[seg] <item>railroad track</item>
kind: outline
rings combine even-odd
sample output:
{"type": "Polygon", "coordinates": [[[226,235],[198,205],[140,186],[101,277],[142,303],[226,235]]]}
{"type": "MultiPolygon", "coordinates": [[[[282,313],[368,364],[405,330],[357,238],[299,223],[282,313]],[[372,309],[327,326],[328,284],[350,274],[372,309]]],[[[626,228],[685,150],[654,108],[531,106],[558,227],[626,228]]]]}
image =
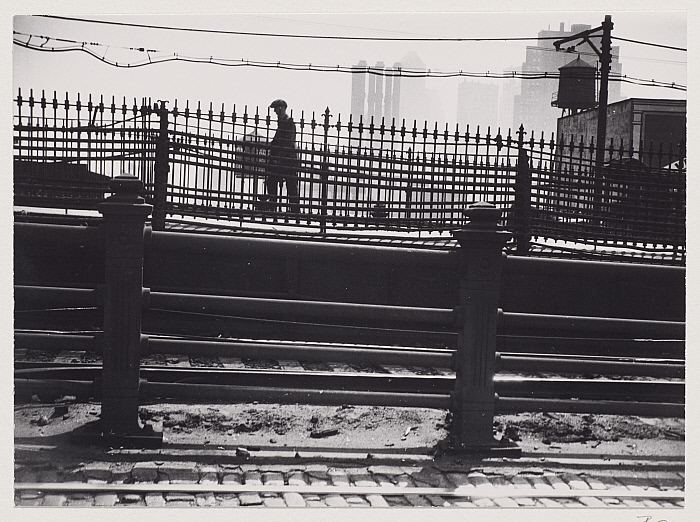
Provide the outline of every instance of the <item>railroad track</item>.
{"type": "MultiPolygon", "coordinates": [[[[401,393],[411,393],[423,407],[446,408],[455,383],[455,373],[451,368],[351,362],[307,361],[156,353],[141,359],[141,377],[147,381],[151,397],[176,397],[182,394],[214,392],[221,399],[244,399],[248,397],[260,397],[269,402],[304,400],[310,393],[323,403],[340,389],[350,404],[380,404],[383,396],[393,395],[392,404],[404,405],[401,393]]],[[[664,361],[625,357],[595,356],[565,356],[526,354],[530,368],[538,368],[538,360],[564,369],[571,365],[585,365],[593,371],[600,365],[617,368],[620,375],[572,375],[548,372],[501,371],[493,377],[497,393],[503,397],[538,397],[542,399],[621,400],[646,401],[654,406],[656,412],[650,415],[681,416],[685,390],[683,361],[671,360],[664,361]]],[[[15,352],[15,376],[22,385],[44,380],[43,391],[51,390],[50,383],[66,383],[70,386],[81,386],[80,395],[92,393],[91,383],[98,382],[101,372],[101,358],[92,352],[73,350],[50,352],[18,348],[15,352]]],[[[420,352],[437,355],[433,360],[450,362],[451,350],[379,347],[393,356],[420,352]]],[[[296,346],[292,343],[258,341],[248,345],[247,353],[255,353],[251,346],[280,346],[283,354],[285,346],[296,346]]],[[[296,351],[329,349],[309,343],[303,346],[297,345],[296,351]]],[[[498,359],[518,360],[521,354],[499,354],[498,359]]],[[[338,350],[355,350],[364,348],[339,345],[338,350]]],[[[246,345],[245,341],[231,341],[232,345],[246,345]]]]}
{"type": "MultiPolygon", "coordinates": [[[[383,364],[370,364],[335,362],[315,362],[294,360],[229,357],[196,356],[177,354],[157,354],[141,358],[141,368],[154,373],[159,369],[182,370],[182,374],[186,376],[186,370],[210,370],[232,370],[247,371],[264,370],[280,372],[295,372],[349,374],[369,374],[400,377],[435,377],[432,382],[436,383],[455,376],[454,370],[447,367],[432,367],[383,364]]],[[[82,367],[87,371],[101,366],[102,361],[100,356],[88,351],[78,350],[64,350],[58,353],[44,350],[16,349],[14,357],[16,370],[33,370],[82,367]]],[[[554,356],[550,354],[541,354],[541,358],[550,361],[558,357],[560,364],[588,362],[592,363],[601,362],[619,364],[621,369],[620,375],[614,377],[615,380],[655,381],[682,382],[684,370],[683,361],[659,361],[667,367],[666,375],[661,378],[648,375],[628,375],[627,367],[654,364],[643,358],[600,356],[554,356]]],[[[546,372],[530,371],[524,372],[502,371],[495,377],[511,379],[519,377],[540,378],[557,378],[567,374],[562,372],[546,372]]],[[[514,358],[522,354],[503,353],[501,357],[514,358]]],[[[536,361],[539,354],[531,353],[526,355],[536,361]]],[[[448,350],[432,349],[433,352],[452,353],[448,350]]]]}
{"type": "MultiPolygon", "coordinates": [[[[124,462],[134,457],[125,450],[115,452],[110,463],[84,470],[79,464],[60,477],[38,473],[20,476],[15,484],[16,505],[115,506],[137,505],[192,506],[442,506],[469,507],[613,507],[684,508],[684,458],[658,457],[567,455],[523,452],[521,459],[485,459],[477,467],[461,465],[436,471],[426,450],[418,453],[375,454],[369,463],[367,451],[330,456],[321,449],[262,448],[245,458],[237,458],[235,446],[215,448],[184,444],[170,455],[139,449],[138,462],[124,470],[124,462]],[[122,460],[120,472],[115,471],[114,461],[122,460]],[[427,469],[434,474],[428,479],[422,476],[427,469]]],[[[266,385],[326,388],[330,384],[357,388],[422,391],[426,393],[449,393],[454,384],[455,373],[450,368],[233,358],[158,354],[141,359],[142,376],[150,383],[215,383],[254,386],[266,385]]],[[[15,351],[15,375],[92,381],[101,374],[101,359],[92,352],[78,351],[47,352],[32,350],[15,351]]],[[[496,374],[499,381],[534,380],[540,384],[567,376],[542,373],[496,374]]],[[[14,449],[23,455],[52,450],[17,443],[14,449]]],[[[659,379],[639,376],[625,379],[646,381],[659,379]]],[[[660,379],[664,383],[683,383],[678,379],[660,379]]]]}

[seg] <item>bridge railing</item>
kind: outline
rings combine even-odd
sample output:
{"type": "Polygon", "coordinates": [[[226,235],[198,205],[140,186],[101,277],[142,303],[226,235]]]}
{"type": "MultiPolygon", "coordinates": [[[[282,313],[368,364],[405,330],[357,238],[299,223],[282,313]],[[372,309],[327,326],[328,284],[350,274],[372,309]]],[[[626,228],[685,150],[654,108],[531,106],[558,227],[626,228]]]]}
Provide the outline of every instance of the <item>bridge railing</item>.
{"type": "Polygon", "coordinates": [[[109,179],[122,174],[137,176],[144,183],[147,201],[154,205],[153,228],[163,229],[166,216],[200,217],[321,229],[444,231],[460,229],[466,222],[463,210],[474,201],[489,201],[503,211],[507,228],[515,234],[512,246],[525,255],[534,241],[554,241],[635,249],[656,248],[672,251],[681,264],[685,256],[685,144],[645,144],[641,151],[624,142],[606,144],[605,165],[595,165],[595,144],[572,138],[560,142],[520,130],[514,133],[497,129],[443,127],[415,122],[344,120],[327,109],[319,114],[291,113],[297,128],[297,179],[300,202],[298,213],[283,192],[278,205],[267,205],[263,202],[270,155],[269,145],[277,125],[267,109],[197,107],[146,99],[130,101],[61,100],[44,96],[25,98],[18,92],[14,122],[14,157],[15,205],[93,210],[104,197],[109,179]]]}
{"type": "MultiPolygon", "coordinates": [[[[32,391],[95,393],[103,405],[98,435],[105,443],[124,445],[160,445],[160,436],[139,424],[138,409],[144,397],[246,400],[278,403],[355,404],[441,408],[451,411],[451,441],[459,449],[479,452],[504,449],[493,436],[493,416],[498,412],[551,411],[672,416],[684,415],[684,322],[498,312],[503,245],[509,235],[496,225],[501,211],[491,204],[473,204],[467,211],[468,224],[452,234],[460,245],[451,251],[264,240],[252,241],[234,237],[154,231],[144,225],[152,207],[141,198],[142,184],[136,177],[117,177],[109,184],[113,195],[98,207],[104,216],[99,228],[24,223],[19,229],[27,233],[51,235],[45,243],[56,251],[48,263],[55,264],[56,255],[84,245],[85,264],[103,269],[95,284],[66,288],[39,282],[48,277],[39,258],[51,256],[46,248],[23,248],[24,261],[35,261],[23,280],[35,284],[16,285],[16,347],[57,351],[69,346],[98,352],[102,361],[100,375],[90,382],[55,379],[71,368],[19,369],[14,382],[20,395],[32,391]],[[193,356],[290,358],[319,362],[333,361],[449,367],[455,378],[442,380],[437,388],[420,389],[411,384],[338,376],[293,383],[288,378],[268,384],[149,382],[141,371],[141,357],[154,354],[180,354],[193,356]],[[178,276],[189,282],[189,292],[144,288],[143,273],[152,281],[159,264],[178,264],[179,257],[165,255],[172,247],[188,250],[188,257],[227,258],[227,269],[240,265],[277,274],[278,284],[289,289],[286,295],[246,296],[246,274],[236,272],[232,280],[219,270],[204,275],[217,281],[218,294],[200,283],[194,270],[178,276]],[[350,292],[366,287],[380,270],[392,275],[399,288],[392,298],[404,304],[356,302],[338,293],[331,299],[300,299],[300,291],[322,291],[333,284],[350,292]],[[592,372],[670,377],[676,382],[619,382],[572,378],[509,380],[502,372],[533,370],[586,374],[592,372]],[[634,344],[635,358],[626,362],[609,353],[592,357],[590,345],[634,344]],[[65,309],[79,314],[63,318],[83,331],[46,327],[45,318],[65,309]],[[419,289],[436,284],[442,277],[450,288],[436,287],[448,306],[423,306],[432,297],[419,289]],[[663,342],[657,349],[674,352],[664,360],[647,349],[649,337],[663,342]],[[538,342],[539,351],[511,351],[520,341],[531,346],[538,342]],[[589,351],[569,353],[560,348],[584,343],[589,351]],[[331,270],[323,275],[313,269],[315,262],[331,270]],[[225,296],[220,288],[233,282],[225,296]],[[26,328],[38,319],[39,328],[26,328]]],[[[157,282],[164,288],[168,283],[168,274],[157,282]]],[[[68,267],[68,273],[74,277],[76,267],[68,267]]]]}

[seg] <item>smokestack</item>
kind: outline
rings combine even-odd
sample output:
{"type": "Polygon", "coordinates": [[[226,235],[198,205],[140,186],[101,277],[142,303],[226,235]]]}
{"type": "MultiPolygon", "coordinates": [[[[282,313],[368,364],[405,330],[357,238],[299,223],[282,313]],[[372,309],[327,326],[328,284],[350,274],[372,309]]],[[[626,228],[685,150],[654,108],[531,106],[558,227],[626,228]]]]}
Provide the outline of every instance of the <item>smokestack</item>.
{"type": "Polygon", "coordinates": [[[387,125],[391,125],[392,111],[392,95],[393,89],[392,85],[394,77],[392,75],[393,71],[390,67],[385,70],[388,74],[385,78],[384,111],[384,115],[387,125]]]}
{"type": "Polygon", "coordinates": [[[357,65],[353,66],[353,71],[359,71],[352,73],[351,109],[351,113],[354,121],[359,122],[361,116],[364,120],[365,111],[366,91],[367,76],[368,75],[366,71],[367,67],[367,61],[361,60],[357,65]]]}
{"type": "MultiPolygon", "coordinates": [[[[391,112],[392,116],[398,120],[399,116],[400,100],[400,92],[401,76],[395,76],[393,80],[393,90],[391,99],[392,105],[392,110],[391,112]]],[[[393,66],[394,71],[400,72],[402,66],[400,62],[396,62],[393,66]]]]}
{"type": "MultiPolygon", "coordinates": [[[[383,111],[384,82],[383,76],[379,75],[374,75],[374,83],[375,81],[374,92],[373,107],[370,114],[374,115],[377,119],[381,118],[383,111]]],[[[375,69],[379,72],[384,72],[384,62],[380,61],[375,65],[375,69]]]]}

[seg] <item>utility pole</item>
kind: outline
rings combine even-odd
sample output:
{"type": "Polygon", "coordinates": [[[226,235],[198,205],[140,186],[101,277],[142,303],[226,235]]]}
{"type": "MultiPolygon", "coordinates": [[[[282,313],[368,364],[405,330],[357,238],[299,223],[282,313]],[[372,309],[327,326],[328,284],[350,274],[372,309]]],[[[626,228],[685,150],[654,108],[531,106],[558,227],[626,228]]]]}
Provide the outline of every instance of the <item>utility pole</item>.
{"type": "Polygon", "coordinates": [[[607,123],[608,81],[611,63],[611,32],[613,25],[611,19],[611,15],[606,15],[602,26],[603,32],[599,57],[601,71],[601,75],[599,91],[599,100],[597,130],[597,135],[596,166],[599,170],[603,165],[605,160],[606,129],[607,123]]]}
{"type": "Polygon", "coordinates": [[[593,207],[596,218],[602,202],[602,171],[605,161],[605,149],[607,120],[608,86],[609,74],[612,60],[611,53],[611,33],[613,26],[611,15],[606,15],[600,27],[581,32],[554,42],[555,49],[560,52],[562,44],[575,40],[582,40],[575,45],[566,48],[566,52],[574,52],[576,47],[584,42],[588,44],[598,56],[601,71],[599,90],[595,165],[593,185],[593,207]],[[589,38],[602,30],[600,50],[589,38]]]}

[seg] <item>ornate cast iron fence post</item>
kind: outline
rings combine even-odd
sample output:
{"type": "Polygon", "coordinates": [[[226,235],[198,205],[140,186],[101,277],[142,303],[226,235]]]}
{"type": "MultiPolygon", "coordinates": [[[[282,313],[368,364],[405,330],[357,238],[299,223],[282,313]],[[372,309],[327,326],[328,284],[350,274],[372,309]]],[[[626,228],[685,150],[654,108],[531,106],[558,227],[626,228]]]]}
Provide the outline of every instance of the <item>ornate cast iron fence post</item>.
{"type": "Polygon", "coordinates": [[[466,212],[469,222],[464,229],[452,233],[460,245],[460,268],[458,322],[458,347],[455,355],[456,382],[452,400],[452,441],[457,444],[457,450],[476,451],[487,451],[500,447],[493,435],[493,419],[496,399],[494,384],[498,305],[501,281],[502,250],[512,234],[501,229],[496,225],[502,213],[494,204],[478,202],[469,206],[466,212]]]}
{"type": "Polygon", "coordinates": [[[146,447],[161,446],[163,433],[155,434],[150,426],[141,427],[138,416],[139,390],[144,384],[140,380],[141,333],[142,311],[144,233],[144,224],[152,209],[141,196],[144,188],[141,180],[132,176],[117,176],[110,183],[110,189],[115,194],[97,206],[103,217],[103,231],[105,256],[104,329],[103,364],[101,380],[102,389],[101,431],[104,442],[113,445],[146,447]]]}
{"type": "Polygon", "coordinates": [[[530,248],[531,232],[531,224],[530,220],[531,212],[531,195],[532,175],[530,169],[530,161],[529,156],[524,147],[524,127],[521,125],[518,131],[518,156],[516,168],[514,212],[514,224],[513,231],[515,234],[516,250],[518,254],[523,255],[527,254],[530,248]]]}
{"type": "Polygon", "coordinates": [[[321,203],[320,230],[322,234],[326,232],[328,209],[328,178],[329,174],[328,155],[328,134],[330,126],[329,122],[330,114],[330,109],[327,107],[324,112],[324,122],[323,126],[324,130],[323,157],[321,168],[321,203]]]}
{"type": "Polygon", "coordinates": [[[161,231],[165,228],[167,189],[169,166],[168,118],[168,111],[165,105],[166,101],[159,100],[161,105],[154,108],[160,119],[160,126],[156,140],[155,161],[154,198],[153,196],[154,208],[152,223],[153,229],[161,231]]]}

